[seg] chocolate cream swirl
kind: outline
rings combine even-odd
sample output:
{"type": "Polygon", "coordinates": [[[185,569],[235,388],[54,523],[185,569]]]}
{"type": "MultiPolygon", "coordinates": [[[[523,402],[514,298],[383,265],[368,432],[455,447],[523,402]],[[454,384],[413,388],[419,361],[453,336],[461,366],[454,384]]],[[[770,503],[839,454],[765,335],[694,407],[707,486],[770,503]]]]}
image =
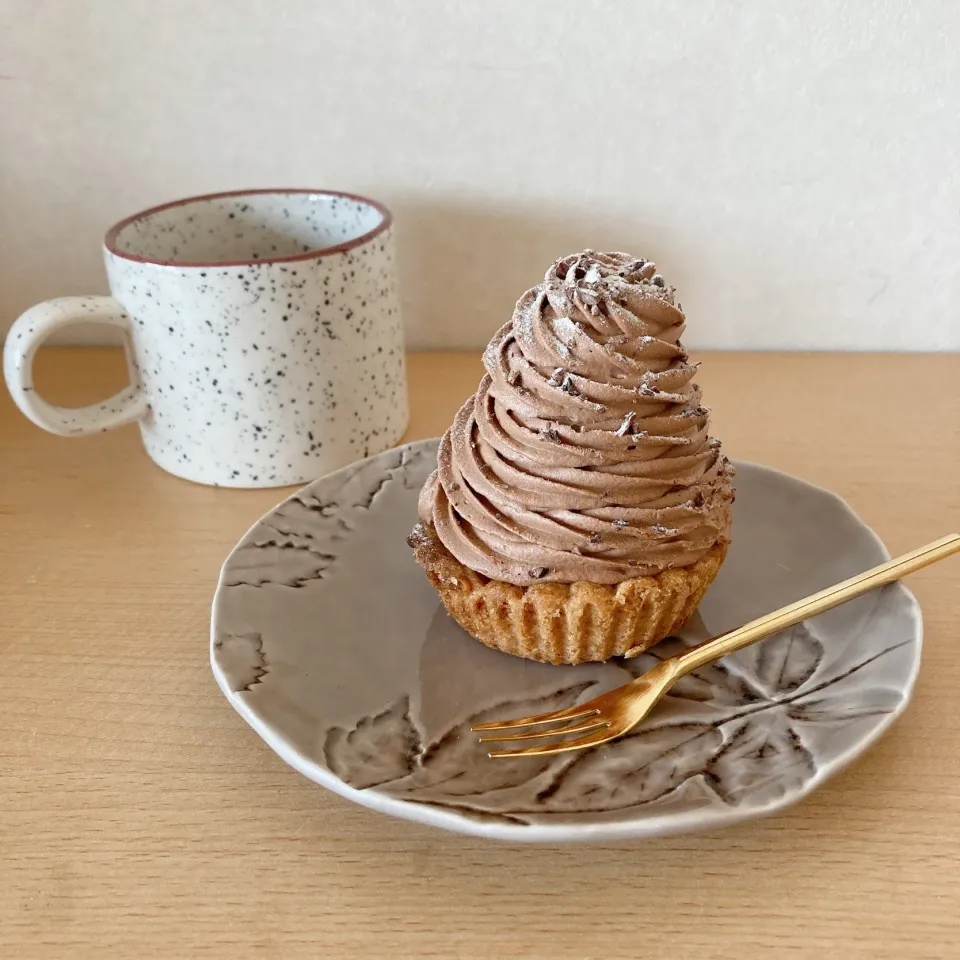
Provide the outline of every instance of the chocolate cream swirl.
{"type": "Polygon", "coordinates": [[[585,252],[556,261],[540,284],[520,298],[511,321],[498,331],[483,356],[486,374],[441,440],[437,468],[420,495],[419,516],[458,561],[487,577],[516,584],[586,581],[609,584],[694,563],[730,533],[733,469],[708,431],[708,413],[681,342],[685,316],[654,264],[625,254],[585,252]]]}

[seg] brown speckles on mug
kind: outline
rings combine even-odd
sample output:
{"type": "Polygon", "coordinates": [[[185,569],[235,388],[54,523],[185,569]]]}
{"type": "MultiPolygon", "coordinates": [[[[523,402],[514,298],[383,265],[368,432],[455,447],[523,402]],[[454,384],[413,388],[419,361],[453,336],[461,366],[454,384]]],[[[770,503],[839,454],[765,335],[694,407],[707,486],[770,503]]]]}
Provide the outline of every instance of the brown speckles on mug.
{"type": "Polygon", "coordinates": [[[146,451],[162,467],[189,480],[229,486],[271,486],[304,482],[398,442],[408,419],[402,330],[390,212],[371,200],[343,194],[292,190],[213,195],[159,207],[121,222],[106,234],[105,255],[113,298],[74,298],[54,304],[41,305],[29,313],[46,323],[39,334],[24,316],[17,331],[31,341],[13,356],[8,379],[20,384],[20,406],[40,425],[59,433],[82,434],[139,418],[146,451]],[[67,412],[57,421],[29,394],[32,353],[53,329],[88,316],[124,327],[140,381],[132,388],[138,403],[117,395],[125,406],[108,421],[93,408],[67,412]]]}

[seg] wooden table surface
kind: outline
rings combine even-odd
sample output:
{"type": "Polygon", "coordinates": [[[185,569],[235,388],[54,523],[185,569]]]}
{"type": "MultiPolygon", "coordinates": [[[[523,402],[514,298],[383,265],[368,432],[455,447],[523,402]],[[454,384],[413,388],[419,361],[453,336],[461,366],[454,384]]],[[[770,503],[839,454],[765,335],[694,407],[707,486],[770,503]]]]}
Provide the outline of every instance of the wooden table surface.
{"type": "MultiPolygon", "coordinates": [[[[232,491],[196,486],[167,475],[147,460],[134,427],[85,439],[57,439],[29,425],[4,394],[0,414],[0,957],[335,958],[698,958],[960,958],[960,562],[948,560],[911,578],[925,621],[924,663],[913,705],[869,754],[806,801],[775,818],[709,835],[594,846],[522,848],[455,835],[373,813],[325,791],[286,767],[230,708],[213,681],[208,664],[208,610],[221,560],[252,521],[284,495],[282,490],[232,491]]],[[[960,527],[960,356],[729,354],[707,355],[699,377],[727,452],[786,470],[838,491],[897,553],[960,527]]],[[[480,375],[478,355],[411,356],[412,440],[440,433],[480,375]]],[[[38,386],[60,402],[90,402],[122,382],[122,361],[114,350],[43,350],[38,386]]]]}

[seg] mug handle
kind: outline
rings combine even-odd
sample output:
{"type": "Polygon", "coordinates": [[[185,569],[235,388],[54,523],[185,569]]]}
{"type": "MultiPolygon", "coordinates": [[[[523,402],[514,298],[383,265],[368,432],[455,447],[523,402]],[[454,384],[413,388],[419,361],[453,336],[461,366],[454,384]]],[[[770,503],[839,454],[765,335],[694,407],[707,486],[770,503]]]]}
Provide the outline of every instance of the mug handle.
{"type": "Polygon", "coordinates": [[[65,327],[90,322],[109,325],[123,330],[125,334],[125,348],[129,357],[130,318],[115,299],[103,296],[84,296],[54,299],[40,304],[28,310],[15,321],[6,338],[3,361],[4,375],[9,391],[20,410],[36,425],[52,433],[63,436],[81,436],[105,431],[143,418],[150,407],[140,384],[135,382],[102,403],[78,408],[66,408],[51,404],[37,394],[33,385],[33,360],[40,346],[56,331],[65,327]]]}

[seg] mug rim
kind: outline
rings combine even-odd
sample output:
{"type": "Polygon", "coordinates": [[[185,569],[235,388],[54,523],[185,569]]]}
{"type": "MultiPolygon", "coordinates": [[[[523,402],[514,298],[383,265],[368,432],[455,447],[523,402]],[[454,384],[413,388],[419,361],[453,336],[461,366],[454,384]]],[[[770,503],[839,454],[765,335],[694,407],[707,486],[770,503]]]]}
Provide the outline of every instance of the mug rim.
{"type": "Polygon", "coordinates": [[[388,229],[393,223],[392,212],[383,204],[366,196],[341,191],[310,188],[258,188],[216,192],[188,197],[150,207],[128,216],[117,222],[106,231],[103,242],[104,247],[109,254],[120,259],[139,263],[182,268],[205,268],[209,269],[306,261],[341,253],[363,245],[388,229]],[[120,250],[116,245],[120,232],[135,222],[165,211],[190,204],[226,198],[263,195],[268,194],[282,195],[297,194],[310,194],[348,199],[363,203],[377,210],[383,219],[374,228],[357,238],[327,247],[318,247],[295,255],[252,258],[224,261],[175,260],[146,257],[120,250]]]}

